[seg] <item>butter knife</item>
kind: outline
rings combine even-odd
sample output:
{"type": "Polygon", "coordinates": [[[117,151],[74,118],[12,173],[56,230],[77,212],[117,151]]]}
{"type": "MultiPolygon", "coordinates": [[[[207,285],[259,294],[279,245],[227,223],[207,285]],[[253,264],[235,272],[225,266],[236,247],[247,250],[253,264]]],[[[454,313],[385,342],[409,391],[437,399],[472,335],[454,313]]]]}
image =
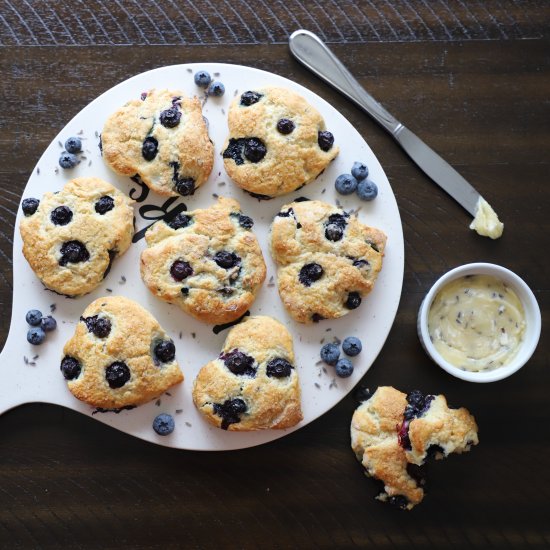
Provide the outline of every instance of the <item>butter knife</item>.
{"type": "Polygon", "coordinates": [[[331,50],[314,34],[306,30],[297,30],[289,37],[289,46],[292,54],[305,66],[315,74],[327,82],[369,114],[385,129],[389,132],[416,164],[437,184],[473,216],[478,213],[478,205],[483,202],[489,206],[471,184],[466,181],[460,174],[417,136],[394,117],[363,88],[331,50]]]}

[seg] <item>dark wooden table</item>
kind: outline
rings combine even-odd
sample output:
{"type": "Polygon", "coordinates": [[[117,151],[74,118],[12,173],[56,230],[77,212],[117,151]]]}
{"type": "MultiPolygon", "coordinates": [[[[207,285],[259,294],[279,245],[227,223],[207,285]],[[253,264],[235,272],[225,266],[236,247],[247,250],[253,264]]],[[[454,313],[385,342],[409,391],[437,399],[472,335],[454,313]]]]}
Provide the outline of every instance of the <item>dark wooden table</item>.
{"type": "Polygon", "coordinates": [[[356,403],[352,394],[312,424],[274,443],[242,451],[214,453],[185,452],[155,446],[118,432],[74,412],[39,404],[21,407],[0,417],[0,548],[241,548],[374,547],[419,548],[550,547],[550,341],[547,327],[550,313],[550,163],[550,9],[545,1],[388,2],[219,2],[82,2],[62,3],[7,0],[0,3],[1,177],[0,341],[7,337],[12,289],[11,262],[15,212],[28,177],[44,148],[70,118],[103,91],[131,75],[166,64],[208,61],[248,64],[294,79],[328,100],[355,124],[380,160],[395,192],[403,223],[406,251],[403,293],[395,323],[384,348],[362,382],[375,389],[379,384],[446,394],[450,402],[470,408],[479,423],[481,444],[470,453],[429,465],[429,495],[413,512],[405,513],[375,501],[376,485],[365,477],[349,446],[349,422],[356,403]],[[506,266],[524,278],[535,292],[543,314],[543,331],[539,347],[527,366],[506,381],[484,385],[460,382],[430,363],[416,338],[416,314],[422,298],[436,278],[454,266],[474,261],[489,261],[506,266]],[[458,169],[492,204],[505,224],[504,236],[496,242],[478,236],[468,229],[469,216],[425,176],[372,120],[292,60],[286,42],[289,33],[300,26],[320,33],[371,93],[458,169]]]}

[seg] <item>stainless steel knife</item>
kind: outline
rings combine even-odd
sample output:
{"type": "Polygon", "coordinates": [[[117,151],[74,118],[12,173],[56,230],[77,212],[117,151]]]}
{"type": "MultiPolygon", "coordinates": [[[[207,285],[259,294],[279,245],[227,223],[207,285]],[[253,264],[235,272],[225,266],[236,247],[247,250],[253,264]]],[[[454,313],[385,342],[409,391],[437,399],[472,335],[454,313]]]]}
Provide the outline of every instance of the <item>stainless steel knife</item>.
{"type": "Polygon", "coordinates": [[[473,216],[476,216],[477,205],[481,195],[453,168],[417,136],[391,115],[365,90],[327,46],[314,34],[306,30],[297,30],[289,37],[289,44],[292,54],[305,66],[354,102],[385,128],[402,147],[411,158],[429,177],[452,197],[473,216]]]}

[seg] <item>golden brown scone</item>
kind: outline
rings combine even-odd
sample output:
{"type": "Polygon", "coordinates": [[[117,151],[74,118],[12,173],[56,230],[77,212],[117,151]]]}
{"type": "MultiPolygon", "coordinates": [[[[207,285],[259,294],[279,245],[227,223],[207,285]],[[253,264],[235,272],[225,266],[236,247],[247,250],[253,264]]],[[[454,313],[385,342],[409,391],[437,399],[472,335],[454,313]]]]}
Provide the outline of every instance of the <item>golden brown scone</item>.
{"type": "Polygon", "coordinates": [[[141,255],[141,277],[153,294],[163,300],[177,305],[186,312],[206,323],[221,324],[236,320],[250,308],[266,274],[266,266],[257,240],[251,229],[253,222],[251,218],[242,214],[239,203],[232,199],[220,197],[216,203],[209,208],[182,213],[169,222],[159,221],[148,230],[145,237],[148,247],[141,255]]]}
{"type": "Polygon", "coordinates": [[[314,180],[338,154],[339,148],[333,144],[334,136],[326,130],[324,119],[302,96],[289,89],[268,87],[247,91],[235,98],[230,107],[228,117],[229,135],[223,148],[224,165],[229,176],[238,186],[251,193],[269,198],[286,194],[295,190],[314,180]]]}
{"type": "Polygon", "coordinates": [[[382,231],[361,224],[355,215],[351,215],[339,208],[317,200],[290,203],[284,206],[272,223],[270,245],[273,258],[278,265],[278,290],[284,305],[290,314],[296,321],[309,324],[324,319],[338,318],[359,307],[364,296],[370,292],[381,269],[386,237],[382,231]]]}
{"type": "Polygon", "coordinates": [[[379,387],[371,397],[357,408],[353,415],[351,425],[351,446],[357,458],[366,470],[366,474],[379,480],[384,483],[384,491],[377,496],[378,500],[390,502],[404,508],[411,509],[423,500],[424,492],[417,480],[410,476],[407,470],[408,462],[405,453],[398,440],[397,431],[403,420],[403,414],[407,404],[406,395],[392,387],[379,387]]]}
{"type": "Polygon", "coordinates": [[[103,157],[108,166],[119,174],[130,176],[139,175],[144,183],[155,192],[167,196],[192,195],[207,179],[213,167],[213,145],[209,139],[207,126],[203,117],[200,101],[197,97],[189,98],[180,90],[152,90],[142,95],[142,100],[132,99],[109,117],[105,123],[101,136],[101,144],[103,157]]]}
{"type": "Polygon", "coordinates": [[[439,459],[446,457],[451,453],[462,453],[470,450],[470,446],[478,444],[478,428],[474,418],[465,408],[455,409],[450,409],[443,394],[433,397],[426,412],[422,416],[411,419],[408,429],[408,435],[411,447],[406,453],[409,462],[419,465],[423,464],[432,446],[435,446],[436,452],[435,457],[439,459]]]}
{"type": "Polygon", "coordinates": [[[61,370],[73,395],[88,404],[103,409],[117,409],[139,405],[157,397],[174,385],[182,381],[183,377],[175,357],[175,346],[154,317],[136,302],[120,296],[111,296],[97,299],[86,308],[72,338],[64,346],[61,370]]]}
{"type": "Polygon", "coordinates": [[[110,184],[98,178],[88,177],[72,179],[58,193],[46,192],[39,203],[37,199],[25,199],[22,204],[25,215],[20,224],[20,230],[23,243],[23,253],[36,275],[50,289],[67,296],[79,296],[90,292],[98,286],[107,274],[114,258],[123,254],[131,244],[133,229],[133,201],[110,184]],[[25,208],[29,201],[35,201],[32,209],[25,208]]]}
{"type": "Polygon", "coordinates": [[[383,501],[387,501],[403,509],[411,509],[423,499],[424,493],[417,475],[412,475],[411,466],[421,466],[434,450],[436,458],[443,458],[452,452],[461,453],[469,450],[471,446],[478,444],[477,427],[474,417],[465,409],[449,409],[444,396],[424,395],[418,390],[405,394],[391,387],[379,387],[375,393],[358,407],[353,416],[351,424],[351,439],[352,449],[365,468],[367,475],[374,477],[384,483],[384,491],[377,498],[383,501]]]}
{"type": "Polygon", "coordinates": [[[251,317],[232,328],[228,335],[220,356],[203,367],[199,372],[193,386],[193,399],[196,407],[210,423],[225,430],[238,431],[246,431],[266,429],[281,429],[293,426],[302,420],[298,374],[294,364],[292,337],[286,328],[276,320],[265,316],[251,317]]]}

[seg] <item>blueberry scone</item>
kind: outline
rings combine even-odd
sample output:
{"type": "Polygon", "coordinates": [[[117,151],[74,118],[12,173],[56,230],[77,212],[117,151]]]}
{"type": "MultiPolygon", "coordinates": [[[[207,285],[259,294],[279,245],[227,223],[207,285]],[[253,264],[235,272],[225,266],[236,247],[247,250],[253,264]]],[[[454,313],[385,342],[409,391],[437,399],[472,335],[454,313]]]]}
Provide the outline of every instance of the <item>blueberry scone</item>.
{"type": "Polygon", "coordinates": [[[242,316],[252,304],[266,274],[266,267],[258,241],[252,232],[253,220],[241,212],[239,203],[232,199],[220,197],[212,207],[179,214],[169,222],[159,221],[148,230],[145,237],[148,247],[141,255],[141,277],[153,294],[164,301],[175,304],[196,318],[207,323],[218,324],[230,322],[242,316]]]}
{"type": "Polygon", "coordinates": [[[478,443],[477,426],[473,417],[466,409],[449,409],[443,396],[424,395],[415,390],[408,395],[390,387],[380,387],[355,410],[351,424],[351,446],[357,458],[366,470],[366,474],[381,481],[385,487],[377,497],[380,501],[386,501],[402,509],[411,509],[422,501],[424,495],[423,480],[417,467],[425,463],[426,458],[433,455],[437,458],[443,458],[452,452],[461,453],[469,450],[471,446],[478,443]]]}
{"type": "Polygon", "coordinates": [[[27,198],[22,201],[22,207],[25,217],[21,220],[20,229],[23,245],[23,253],[36,275],[47,288],[64,295],[79,296],[90,292],[96,288],[107,275],[114,258],[123,254],[131,244],[134,216],[131,199],[100,178],[74,178],[66,184],[61,191],[44,193],[43,199],[27,198]]]}
{"type": "Polygon", "coordinates": [[[289,428],[302,420],[299,380],[294,361],[292,337],[283,325],[269,316],[251,317],[232,328],[227,337],[220,356],[206,365],[199,371],[193,387],[193,400],[196,407],[210,423],[225,430],[242,431],[289,428]]]}
{"type": "Polygon", "coordinates": [[[118,409],[137,406],[153,399],[184,379],[176,360],[174,344],[153,316],[137,303],[121,296],[98,298],[87,307],[79,321],[74,335],[64,346],[60,369],[72,394],[80,400],[92,406],[104,409],[118,409]]]}
{"type": "Polygon", "coordinates": [[[209,138],[199,99],[186,97],[182,91],[160,90],[153,90],[142,94],[141,99],[131,100],[109,117],[105,123],[101,136],[101,144],[103,157],[106,163],[117,173],[129,176],[139,175],[145,184],[154,191],[165,196],[192,195],[207,179],[213,167],[213,145],[209,138]]]}
{"type": "Polygon", "coordinates": [[[361,224],[355,215],[351,215],[339,208],[320,201],[302,201],[285,205],[275,218],[271,227],[271,253],[278,266],[278,290],[284,305],[292,317],[298,322],[309,323],[321,320],[338,318],[359,307],[364,296],[370,292],[381,269],[386,237],[382,231],[361,224]]]}
{"type": "Polygon", "coordinates": [[[279,196],[294,191],[315,179],[337,155],[340,150],[334,144],[334,136],[326,129],[323,117],[302,96],[288,89],[270,87],[246,91],[232,102],[228,116],[229,136],[226,141],[223,153],[225,169],[233,181],[240,187],[253,194],[268,198],[279,196]]]}

